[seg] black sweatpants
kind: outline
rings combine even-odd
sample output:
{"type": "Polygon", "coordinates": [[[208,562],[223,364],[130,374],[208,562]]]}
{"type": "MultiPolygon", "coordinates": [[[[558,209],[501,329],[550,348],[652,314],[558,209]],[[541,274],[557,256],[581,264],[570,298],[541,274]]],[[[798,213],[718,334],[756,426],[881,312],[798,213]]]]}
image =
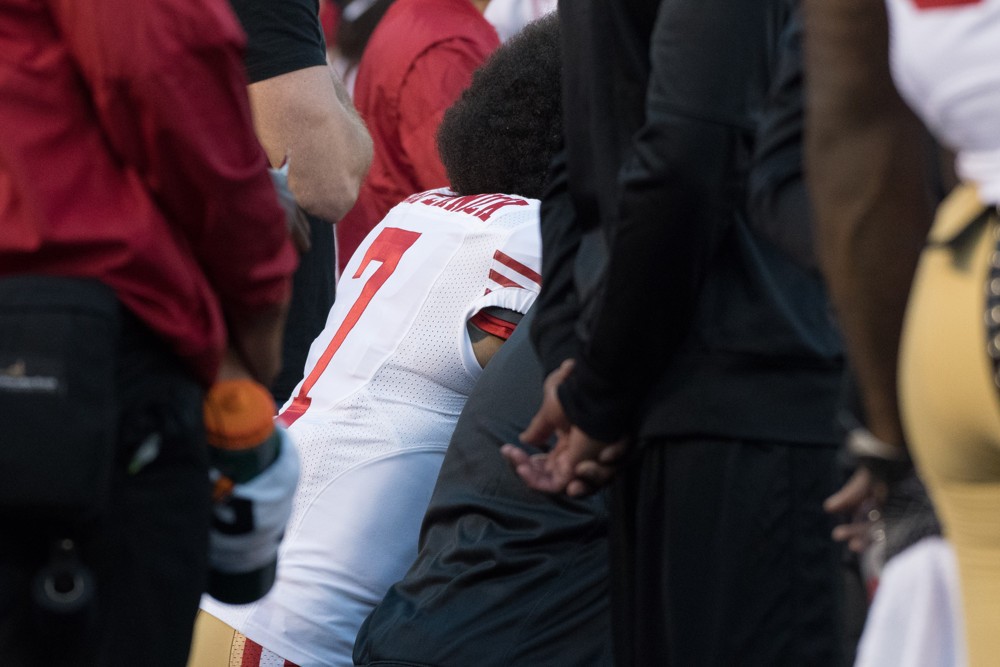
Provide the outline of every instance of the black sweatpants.
{"type": "Polygon", "coordinates": [[[841,590],[838,548],[830,538],[832,523],[820,504],[837,487],[836,447],[798,446],[747,441],[692,439],[645,442],[615,484],[612,526],[612,600],[616,663],[624,667],[666,666],[696,667],[780,667],[829,666],[841,664],[841,590]]]}

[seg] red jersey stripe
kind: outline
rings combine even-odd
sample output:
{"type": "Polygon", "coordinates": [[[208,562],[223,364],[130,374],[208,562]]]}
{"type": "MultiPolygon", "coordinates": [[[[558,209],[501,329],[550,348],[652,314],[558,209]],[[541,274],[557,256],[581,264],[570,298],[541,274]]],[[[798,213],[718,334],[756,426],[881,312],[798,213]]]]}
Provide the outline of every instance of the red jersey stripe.
{"type": "Polygon", "coordinates": [[[474,315],[469,322],[481,330],[487,333],[503,339],[507,340],[514,331],[516,324],[492,315],[486,312],[481,310],[474,315]]]}
{"type": "Polygon", "coordinates": [[[311,397],[299,393],[293,400],[291,404],[288,408],[279,413],[277,420],[280,424],[286,428],[291,426],[295,421],[305,413],[311,403],[311,397]]]}
{"type": "Polygon", "coordinates": [[[982,2],[982,0],[913,0],[914,5],[920,10],[942,8],[953,7],[967,5],[978,4],[982,2]]]}
{"type": "Polygon", "coordinates": [[[500,263],[508,267],[537,284],[541,285],[541,275],[527,266],[499,250],[494,253],[494,259],[500,263]]]}
{"type": "Polygon", "coordinates": [[[241,667],[259,667],[263,649],[261,645],[247,638],[246,638],[242,655],[241,663],[241,667]]]}
{"type": "Polygon", "coordinates": [[[491,269],[489,273],[489,279],[504,287],[513,287],[525,289],[522,285],[491,269]]]}

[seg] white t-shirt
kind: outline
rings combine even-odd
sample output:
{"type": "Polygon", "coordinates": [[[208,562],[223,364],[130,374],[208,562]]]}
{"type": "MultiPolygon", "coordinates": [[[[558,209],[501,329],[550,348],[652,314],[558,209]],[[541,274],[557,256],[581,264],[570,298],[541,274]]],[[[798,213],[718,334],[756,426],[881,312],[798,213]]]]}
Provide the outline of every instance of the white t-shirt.
{"type": "Polygon", "coordinates": [[[956,152],[958,173],[963,180],[975,184],[984,203],[1000,204],[1000,54],[1000,0],[887,0],[891,30],[891,59],[893,76],[900,93],[942,143],[956,152]]]}
{"type": "Polygon", "coordinates": [[[225,605],[206,597],[201,607],[263,646],[302,667],[350,665],[354,640],[361,623],[391,584],[401,579],[416,556],[419,527],[456,420],[481,370],[473,354],[465,322],[483,307],[498,306],[525,314],[540,290],[539,201],[504,195],[457,196],[445,189],[414,195],[395,207],[364,241],[345,269],[326,327],[310,348],[303,379],[280,414],[299,447],[302,470],[287,534],[281,548],[276,585],[264,599],[248,606],[225,605]]]}

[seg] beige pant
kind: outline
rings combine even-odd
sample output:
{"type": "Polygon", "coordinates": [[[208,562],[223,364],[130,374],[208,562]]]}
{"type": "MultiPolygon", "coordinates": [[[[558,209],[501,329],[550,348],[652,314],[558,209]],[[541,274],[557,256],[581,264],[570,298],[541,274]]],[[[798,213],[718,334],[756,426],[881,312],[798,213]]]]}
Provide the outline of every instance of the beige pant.
{"type": "Polygon", "coordinates": [[[989,352],[985,316],[990,264],[1000,232],[1000,222],[995,210],[991,212],[977,200],[974,189],[960,185],[941,206],[916,275],[905,321],[900,360],[900,395],[908,439],[919,471],[926,483],[958,559],[970,665],[976,667],[1000,664],[1000,424],[1000,402],[989,352]]]}
{"type": "Polygon", "coordinates": [[[195,626],[191,652],[187,667],[255,667],[268,665],[295,666],[290,662],[286,661],[250,641],[243,635],[225,623],[204,611],[199,611],[195,626]]]}

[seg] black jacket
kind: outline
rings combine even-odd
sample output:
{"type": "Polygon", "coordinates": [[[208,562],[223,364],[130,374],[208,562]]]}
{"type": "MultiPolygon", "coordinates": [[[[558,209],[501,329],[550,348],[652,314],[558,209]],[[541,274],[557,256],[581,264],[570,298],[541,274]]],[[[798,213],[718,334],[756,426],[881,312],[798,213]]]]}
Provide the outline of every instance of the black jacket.
{"type": "Polygon", "coordinates": [[[801,64],[795,3],[788,0],[597,0],[560,2],[564,47],[565,151],[554,163],[543,207],[543,289],[532,337],[548,371],[570,355],[577,359],[576,369],[559,394],[571,419],[593,437],[610,440],[631,432],[644,436],[709,435],[808,443],[831,443],[835,438],[832,421],[841,369],[841,349],[818,274],[786,241],[809,233],[809,213],[801,185],[801,64]],[[798,197],[800,216],[788,216],[787,197],[798,197]]]}

